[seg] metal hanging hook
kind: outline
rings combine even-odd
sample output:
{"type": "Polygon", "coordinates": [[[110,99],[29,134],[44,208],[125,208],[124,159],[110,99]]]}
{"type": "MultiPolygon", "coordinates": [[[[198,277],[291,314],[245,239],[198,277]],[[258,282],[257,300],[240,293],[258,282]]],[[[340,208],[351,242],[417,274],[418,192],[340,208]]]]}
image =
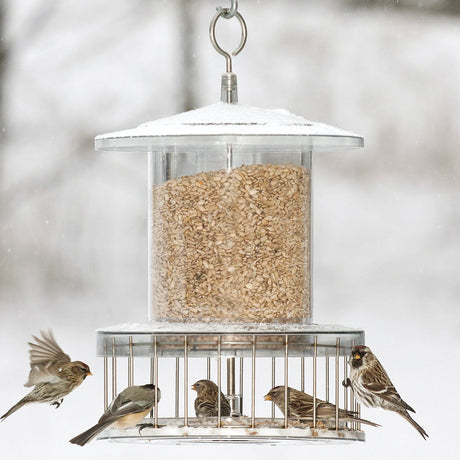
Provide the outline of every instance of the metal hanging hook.
{"type": "Polygon", "coordinates": [[[237,2],[232,1],[232,5],[230,9],[226,8],[219,8],[217,12],[213,18],[210,24],[209,30],[210,38],[212,44],[218,53],[222,55],[226,58],[226,65],[227,73],[232,73],[232,60],[230,54],[228,53],[220,47],[216,40],[215,29],[217,21],[220,17],[229,18],[236,17],[240,23],[242,32],[240,44],[238,46],[232,53],[233,56],[236,56],[244,47],[246,43],[247,39],[247,27],[245,22],[242,16],[237,10],[237,2]]]}
{"type": "Polygon", "coordinates": [[[231,5],[229,9],[225,9],[221,7],[217,7],[216,10],[219,11],[223,9],[225,10],[225,12],[222,16],[226,19],[230,19],[234,17],[237,12],[238,6],[238,1],[236,0],[231,0],[231,5]]]}

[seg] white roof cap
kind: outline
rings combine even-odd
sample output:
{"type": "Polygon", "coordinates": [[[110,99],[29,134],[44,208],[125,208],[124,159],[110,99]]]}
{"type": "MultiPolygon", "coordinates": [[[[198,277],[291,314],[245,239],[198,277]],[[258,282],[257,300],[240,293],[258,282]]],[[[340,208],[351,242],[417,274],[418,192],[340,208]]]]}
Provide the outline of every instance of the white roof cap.
{"type": "MultiPolygon", "coordinates": [[[[206,137],[211,142],[215,142],[217,136],[226,138],[236,136],[247,136],[247,139],[238,139],[238,142],[250,142],[250,136],[257,136],[260,143],[260,136],[278,136],[283,137],[282,143],[289,143],[287,136],[301,136],[294,141],[301,142],[315,150],[333,150],[358,148],[364,145],[363,137],[351,132],[321,123],[313,122],[282,109],[265,109],[235,104],[219,103],[142,124],[135,128],[100,135],[95,138],[96,149],[107,151],[115,150],[134,151],[154,151],[169,145],[188,144],[192,141],[188,136],[200,136],[200,142],[206,142],[206,137]]],[[[226,143],[236,140],[225,139],[226,143]]]]}

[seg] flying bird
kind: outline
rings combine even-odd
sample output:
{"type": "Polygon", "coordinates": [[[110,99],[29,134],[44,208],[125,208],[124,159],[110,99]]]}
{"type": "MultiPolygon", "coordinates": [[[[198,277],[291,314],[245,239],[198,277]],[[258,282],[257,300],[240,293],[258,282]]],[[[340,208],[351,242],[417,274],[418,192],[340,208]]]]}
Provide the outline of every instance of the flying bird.
{"type": "Polygon", "coordinates": [[[28,379],[24,386],[29,387],[35,387],[27,395],[0,417],[2,421],[26,404],[43,402],[55,405],[57,409],[63,401],[63,398],[80,385],[88,375],[92,375],[88,365],[80,361],[71,361],[70,357],[61,348],[57,343],[51,330],[46,331],[48,332],[41,331],[42,338],[33,336],[34,342],[29,342],[30,366],[31,368],[28,379]]]}

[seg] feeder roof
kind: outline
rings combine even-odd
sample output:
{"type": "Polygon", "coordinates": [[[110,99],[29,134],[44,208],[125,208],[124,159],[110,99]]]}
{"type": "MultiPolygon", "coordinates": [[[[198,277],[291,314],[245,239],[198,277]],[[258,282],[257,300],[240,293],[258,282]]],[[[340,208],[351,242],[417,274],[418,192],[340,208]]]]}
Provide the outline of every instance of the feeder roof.
{"type": "Polygon", "coordinates": [[[129,151],[151,151],[171,145],[188,144],[193,141],[188,137],[200,137],[200,142],[215,142],[217,137],[222,137],[224,142],[250,142],[251,137],[256,136],[260,140],[260,136],[280,137],[275,142],[289,143],[293,136],[297,137],[296,143],[301,142],[313,150],[333,150],[350,149],[363,147],[363,138],[357,134],[340,129],[323,123],[313,122],[282,109],[267,109],[220,102],[219,103],[142,124],[135,128],[100,135],[95,138],[96,149],[106,151],[118,150],[129,151]],[[247,138],[245,139],[226,139],[234,136],[247,138]]]}

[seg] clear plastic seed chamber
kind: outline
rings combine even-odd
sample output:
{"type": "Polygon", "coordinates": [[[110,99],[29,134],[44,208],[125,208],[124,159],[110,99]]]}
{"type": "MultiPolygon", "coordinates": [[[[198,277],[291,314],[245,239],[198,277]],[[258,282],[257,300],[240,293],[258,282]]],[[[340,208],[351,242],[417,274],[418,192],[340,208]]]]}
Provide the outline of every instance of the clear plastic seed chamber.
{"type": "Polygon", "coordinates": [[[364,332],[351,328],[313,324],[312,303],[312,160],[320,151],[346,150],[364,146],[362,137],[328,125],[312,122],[283,110],[269,110],[237,104],[236,76],[231,71],[231,58],[216,42],[214,32],[216,21],[225,15],[238,18],[242,28],[242,40],[234,55],[242,49],[246,40],[246,26],[239,12],[220,9],[211,23],[211,40],[217,51],[227,58],[227,71],[222,77],[222,95],[220,103],[140,125],[136,128],[96,136],[96,150],[140,152],[148,156],[149,238],[148,256],[149,286],[148,320],[144,323],[112,326],[98,330],[98,355],[104,358],[104,407],[126,386],[151,382],[161,389],[162,399],[149,416],[152,426],[140,430],[136,427],[123,430],[108,429],[99,436],[103,439],[135,441],[198,442],[248,442],[363,441],[365,436],[358,421],[345,419],[338,410],[360,411],[350,391],[340,385],[347,376],[347,358],[353,345],[364,343],[364,332]],[[216,416],[196,417],[192,384],[201,379],[212,379],[230,402],[230,416],[221,414],[220,405],[216,416]],[[292,418],[263,397],[276,385],[284,385],[286,398],[288,386],[309,393],[313,399],[311,416],[300,419],[292,418]],[[325,418],[316,408],[321,401],[335,404],[335,413],[325,418]]]}

